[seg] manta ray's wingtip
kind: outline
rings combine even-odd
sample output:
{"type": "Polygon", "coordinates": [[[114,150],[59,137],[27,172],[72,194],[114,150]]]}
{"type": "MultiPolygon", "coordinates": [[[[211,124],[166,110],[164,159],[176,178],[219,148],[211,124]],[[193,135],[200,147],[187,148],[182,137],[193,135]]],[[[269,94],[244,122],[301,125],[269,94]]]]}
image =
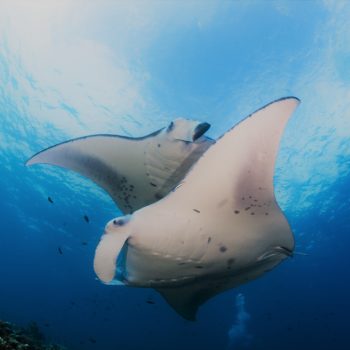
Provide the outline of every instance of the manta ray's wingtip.
{"type": "Polygon", "coordinates": [[[35,154],[35,155],[28,159],[24,162],[24,166],[29,167],[36,164],[40,164],[40,163],[44,164],[46,162],[39,162],[41,161],[37,158],[37,154],[35,154]]]}
{"type": "Polygon", "coordinates": [[[260,110],[265,109],[267,107],[268,107],[273,104],[283,102],[283,101],[294,100],[296,102],[296,106],[297,106],[301,103],[301,99],[300,99],[297,97],[292,95],[290,96],[285,96],[272,101],[273,102],[270,102],[265,105],[257,110],[256,112],[260,110]]]}
{"type": "MultiPolygon", "coordinates": [[[[293,100],[296,102],[295,107],[296,109],[301,102],[301,101],[298,97],[292,96],[286,96],[274,100],[271,102],[270,102],[259,108],[250,114],[244,119],[242,121],[251,117],[257,113],[263,110],[264,110],[272,105],[284,102],[284,101],[293,100]]],[[[240,123],[238,123],[229,130],[232,130],[236,126],[240,123]]]]}
{"type": "Polygon", "coordinates": [[[271,102],[270,104],[276,102],[282,101],[284,100],[293,99],[297,101],[299,104],[301,101],[301,99],[293,95],[288,96],[282,97],[276,100],[271,102]]]}
{"type": "Polygon", "coordinates": [[[28,159],[24,161],[24,166],[26,166],[27,167],[32,165],[33,164],[33,160],[34,156],[32,157],[31,157],[28,159]]]}
{"type": "Polygon", "coordinates": [[[25,159],[24,165],[28,167],[29,166],[40,163],[39,155],[40,155],[46,152],[49,149],[44,149],[34,154],[29,158],[26,161],[25,159]]]}
{"type": "Polygon", "coordinates": [[[24,166],[28,167],[32,165],[33,164],[32,159],[33,161],[33,156],[29,158],[24,161],[24,166]]]}

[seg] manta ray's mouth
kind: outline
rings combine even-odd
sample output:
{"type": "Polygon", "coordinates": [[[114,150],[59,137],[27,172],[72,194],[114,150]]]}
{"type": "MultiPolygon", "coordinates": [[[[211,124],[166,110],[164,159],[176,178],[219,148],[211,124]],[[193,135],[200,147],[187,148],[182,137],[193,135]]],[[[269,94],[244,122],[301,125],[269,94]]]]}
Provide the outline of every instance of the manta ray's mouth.
{"type": "Polygon", "coordinates": [[[195,129],[192,137],[193,141],[195,141],[200,137],[209,129],[211,125],[208,123],[205,122],[198,125],[197,125],[195,129]]]}

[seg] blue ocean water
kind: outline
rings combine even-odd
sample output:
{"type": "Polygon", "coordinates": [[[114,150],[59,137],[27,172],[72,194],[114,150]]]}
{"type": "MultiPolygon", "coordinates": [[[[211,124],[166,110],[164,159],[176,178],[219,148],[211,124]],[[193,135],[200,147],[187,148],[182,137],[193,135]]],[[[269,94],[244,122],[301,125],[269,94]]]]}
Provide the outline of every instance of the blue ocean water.
{"type": "Polygon", "coordinates": [[[350,6],[347,1],[283,1],[173,2],[115,3],[107,1],[83,2],[66,0],[34,3],[3,1],[0,5],[0,169],[1,204],[0,257],[0,319],[24,325],[34,320],[49,339],[73,349],[346,349],[348,345],[348,327],[350,280],[349,275],[350,189],[350,6]],[[177,315],[154,290],[105,286],[97,280],[92,267],[94,252],[106,222],[120,213],[106,193],[85,178],[62,169],[46,166],[24,167],[25,160],[42,149],[74,137],[99,133],[141,136],[165,126],[175,117],[182,116],[212,123],[209,136],[216,138],[256,109],[273,100],[293,94],[301,99],[301,104],[288,124],[282,140],[275,171],[275,189],[278,202],[290,222],[296,241],[297,254],[261,278],[216,297],[200,308],[197,322],[189,322],[177,315]]]}

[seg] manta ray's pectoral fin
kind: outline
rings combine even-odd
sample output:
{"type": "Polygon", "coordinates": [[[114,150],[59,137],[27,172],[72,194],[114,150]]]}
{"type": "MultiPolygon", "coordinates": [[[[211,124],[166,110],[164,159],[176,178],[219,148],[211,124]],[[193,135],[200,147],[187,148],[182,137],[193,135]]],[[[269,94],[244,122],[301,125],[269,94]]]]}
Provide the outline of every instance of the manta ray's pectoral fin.
{"type": "Polygon", "coordinates": [[[150,139],[158,134],[161,130],[152,134],[141,138],[131,138],[114,135],[95,135],[74,139],[48,148],[38,153],[28,160],[26,165],[41,164],[49,164],[59,166],[76,172],[92,180],[106,190],[120,209],[125,213],[130,213],[136,210],[154,200],[154,191],[149,185],[147,175],[144,166],[144,152],[150,139]]]}
{"type": "MultiPolygon", "coordinates": [[[[169,236],[175,232],[179,235],[178,245],[167,246],[167,253],[173,256],[184,251],[181,240],[186,242],[187,257],[196,254],[205,262],[204,267],[194,274],[192,282],[184,286],[174,285],[172,289],[162,288],[158,290],[173,308],[186,319],[193,320],[198,307],[210,298],[217,294],[258,277],[271,269],[294,252],[294,238],[289,224],[277,202],[274,193],[274,170],[280,142],[285,127],[292,113],[299,103],[298,99],[291,97],[276,101],[255,112],[226,133],[201,157],[184,179],[182,186],[177,188],[169,197],[149,208],[150,212],[157,209],[163,212],[180,211],[188,221],[183,219],[177,230],[169,230],[169,236]],[[236,261],[236,269],[232,275],[227,271],[231,267],[232,261],[236,261]],[[215,273],[206,276],[204,270],[215,266],[215,273]],[[214,238],[218,245],[213,245],[214,238]]],[[[192,270],[188,269],[185,276],[192,275],[192,270]]],[[[185,272],[179,269],[179,277],[185,272]]],[[[160,236],[166,228],[162,227],[160,236]]],[[[168,245],[169,238],[163,242],[168,245]]]]}
{"type": "Polygon", "coordinates": [[[155,202],[164,197],[181,181],[191,167],[214,142],[210,138],[203,136],[210,126],[209,124],[191,120],[179,119],[170,124],[168,128],[164,128],[143,137],[133,138],[115,135],[93,135],[70,140],[48,148],[36,154],[25,163],[29,166],[35,164],[49,164],[59,166],[76,172],[90,179],[107,191],[116,204],[123,213],[128,214],[155,202]]]}

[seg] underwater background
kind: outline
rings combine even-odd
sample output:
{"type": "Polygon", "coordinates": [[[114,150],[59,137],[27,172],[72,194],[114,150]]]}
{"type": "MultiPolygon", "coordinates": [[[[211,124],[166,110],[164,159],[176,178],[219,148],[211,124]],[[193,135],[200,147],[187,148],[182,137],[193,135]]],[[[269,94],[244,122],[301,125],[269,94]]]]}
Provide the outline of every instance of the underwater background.
{"type": "Polygon", "coordinates": [[[0,1],[0,318],[23,326],[34,320],[48,340],[65,346],[69,349],[294,349],[347,349],[349,344],[350,270],[350,2],[337,0],[313,1],[173,1],[166,2],[78,1],[0,1]],[[278,98],[291,95],[301,98],[301,104],[288,124],[281,142],[274,179],[277,199],[292,227],[296,240],[296,254],[263,277],[217,296],[201,307],[196,322],[189,322],[177,315],[154,290],[102,285],[97,279],[92,266],[95,249],[107,221],[120,214],[109,196],[92,182],[72,172],[51,166],[25,167],[24,162],[38,151],[65,140],[90,134],[107,133],[136,137],[145,135],[166,126],[173,119],[180,116],[210,123],[209,137],[216,138],[256,109],[278,98]]]}

